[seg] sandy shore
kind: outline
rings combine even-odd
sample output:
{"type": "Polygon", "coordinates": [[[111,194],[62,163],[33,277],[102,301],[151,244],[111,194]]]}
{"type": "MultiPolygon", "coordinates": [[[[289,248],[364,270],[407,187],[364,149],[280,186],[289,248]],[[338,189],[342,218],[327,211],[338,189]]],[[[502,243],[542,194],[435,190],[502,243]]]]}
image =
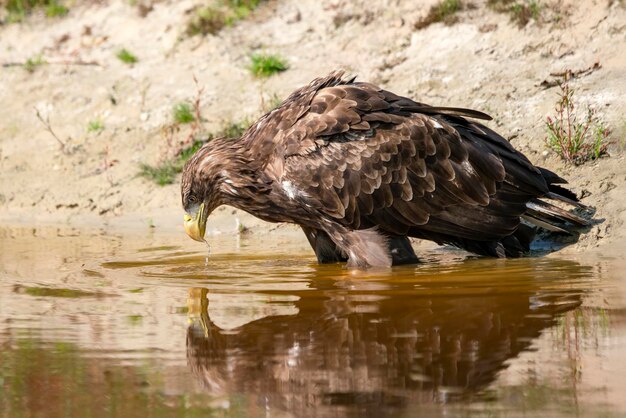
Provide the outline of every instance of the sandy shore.
{"type": "MultiPolygon", "coordinates": [[[[226,122],[258,117],[264,105],[275,95],[282,97],[313,78],[341,68],[395,92],[430,104],[472,107],[489,113],[495,118],[490,124],[533,161],[564,176],[585,204],[596,207],[599,223],[565,252],[610,251],[624,243],[626,166],[623,151],[626,128],[626,8],[618,2],[584,1],[545,2],[540,19],[521,28],[480,1],[460,12],[458,22],[450,26],[438,23],[417,31],[414,24],[425,16],[433,2],[382,2],[330,0],[281,1],[265,2],[252,16],[214,35],[188,37],[183,34],[194,1],[153,1],[152,10],[144,17],[124,0],[74,5],[67,16],[53,20],[34,15],[20,23],[0,26],[0,61],[4,64],[22,63],[39,56],[48,62],[31,72],[16,64],[0,67],[0,173],[0,224],[33,227],[44,225],[87,226],[107,228],[157,228],[180,232],[181,211],[178,183],[162,187],[138,176],[140,163],[154,164],[168,154],[167,137],[163,132],[172,122],[172,106],[183,100],[193,101],[197,94],[194,74],[202,91],[199,97],[206,132],[218,131],[226,122]],[[601,121],[612,130],[610,157],[580,166],[568,166],[545,148],[545,117],[553,113],[558,90],[555,74],[568,70],[581,73],[570,82],[581,107],[592,106],[601,121]],[[289,70],[264,80],[255,79],[248,70],[250,53],[257,51],[275,52],[287,59],[289,70]],[[123,47],[133,52],[139,60],[134,66],[122,63],[114,55],[123,47]],[[37,110],[66,145],[65,150],[37,118],[37,110]],[[89,133],[90,121],[100,121],[104,129],[89,133]]],[[[276,233],[276,227],[225,207],[213,220],[211,232],[234,232],[241,222],[252,233],[276,233]]],[[[180,142],[189,134],[185,126],[172,139],[180,142]]],[[[294,228],[282,227],[281,231],[301,237],[294,228]]]]}

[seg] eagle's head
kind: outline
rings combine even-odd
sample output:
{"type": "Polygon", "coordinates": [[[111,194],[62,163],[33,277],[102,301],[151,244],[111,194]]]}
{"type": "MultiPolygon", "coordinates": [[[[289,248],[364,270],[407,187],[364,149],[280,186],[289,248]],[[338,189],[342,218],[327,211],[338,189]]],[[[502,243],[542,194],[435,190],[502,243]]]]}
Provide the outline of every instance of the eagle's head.
{"type": "Polygon", "coordinates": [[[226,155],[222,155],[226,151],[220,147],[221,140],[214,140],[201,148],[188,160],[183,169],[181,184],[181,190],[182,204],[185,211],[184,220],[184,227],[187,234],[194,240],[203,242],[206,229],[207,218],[214,209],[223,204],[220,189],[220,185],[224,179],[226,155]]]}

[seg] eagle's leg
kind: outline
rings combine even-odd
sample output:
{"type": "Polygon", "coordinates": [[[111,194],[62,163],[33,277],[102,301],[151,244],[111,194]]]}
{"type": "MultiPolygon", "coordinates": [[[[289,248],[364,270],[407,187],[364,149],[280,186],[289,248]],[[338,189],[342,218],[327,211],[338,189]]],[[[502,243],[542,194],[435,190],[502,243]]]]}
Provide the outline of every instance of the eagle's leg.
{"type": "Polygon", "coordinates": [[[390,253],[392,257],[392,265],[413,264],[418,263],[419,261],[413,249],[410,241],[407,236],[389,236],[388,239],[388,245],[390,253]]]}
{"type": "Polygon", "coordinates": [[[343,262],[347,261],[348,258],[339,250],[334,242],[330,238],[326,232],[317,229],[301,226],[310,244],[313,249],[320,264],[343,262]]]}
{"type": "MultiPolygon", "coordinates": [[[[357,246],[363,246],[363,241],[367,242],[368,251],[359,251],[355,260],[351,260],[351,264],[362,266],[380,265],[379,261],[375,264],[370,260],[358,260],[362,254],[366,254],[371,251],[380,253],[379,256],[390,256],[392,265],[414,264],[419,262],[407,236],[384,236],[371,230],[357,231],[349,233],[356,236],[350,240],[356,241],[357,246]],[[385,241],[388,251],[385,251],[380,248],[376,251],[376,244],[379,240],[382,245],[385,241]],[[361,239],[355,239],[357,235],[361,239]],[[381,237],[384,241],[380,241],[381,237]]],[[[333,241],[326,232],[318,229],[301,226],[311,246],[315,252],[319,263],[323,264],[328,263],[344,262],[349,260],[345,254],[333,241]]]]}

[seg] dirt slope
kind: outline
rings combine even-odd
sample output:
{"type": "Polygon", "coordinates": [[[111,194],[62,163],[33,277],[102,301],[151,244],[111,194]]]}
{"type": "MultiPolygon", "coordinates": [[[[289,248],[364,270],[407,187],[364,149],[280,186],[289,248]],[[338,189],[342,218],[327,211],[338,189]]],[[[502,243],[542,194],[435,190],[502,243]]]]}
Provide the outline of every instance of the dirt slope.
{"type": "MultiPolygon", "coordinates": [[[[495,116],[490,125],[507,137],[535,163],[553,169],[570,180],[572,189],[585,196],[584,203],[597,207],[597,219],[605,219],[568,252],[599,246],[605,250],[624,240],[626,167],[623,152],[626,123],[626,8],[618,1],[581,1],[543,2],[542,18],[521,28],[479,1],[459,14],[459,21],[451,26],[438,23],[417,31],[413,26],[428,13],[432,1],[400,1],[282,0],[265,3],[251,17],[212,36],[190,38],[183,35],[194,1],[158,1],[144,18],[127,0],[75,5],[67,17],[54,20],[34,15],[23,23],[0,26],[0,61],[5,65],[0,70],[0,223],[30,225],[54,223],[169,228],[178,228],[181,213],[177,184],[161,187],[137,176],[140,162],[155,163],[166,153],[163,127],[171,123],[171,106],[183,100],[192,100],[196,94],[193,74],[204,89],[200,97],[207,130],[218,130],[226,121],[258,116],[263,103],[274,93],[284,98],[291,90],[339,67],[366,80],[427,103],[471,107],[485,111],[495,116]],[[568,167],[546,150],[544,120],[553,110],[558,88],[541,86],[556,79],[550,73],[591,68],[598,61],[601,67],[571,81],[581,105],[591,105],[612,132],[611,157],[579,167],[568,167]],[[248,72],[249,56],[254,50],[278,53],[288,60],[289,70],[264,81],[256,79],[248,72]],[[69,152],[62,152],[57,142],[37,118],[35,109],[48,118],[57,136],[68,144],[69,152]],[[129,67],[114,56],[123,47],[138,55],[139,62],[129,67]],[[16,65],[40,54],[48,63],[30,72],[16,65]],[[105,127],[101,133],[87,132],[89,121],[100,119],[105,127]],[[75,65],[80,62],[99,65],[75,65]]],[[[225,209],[212,225],[218,230],[235,231],[236,225],[231,209],[225,209]]],[[[236,217],[253,231],[263,232],[273,227],[239,213],[236,217]]]]}

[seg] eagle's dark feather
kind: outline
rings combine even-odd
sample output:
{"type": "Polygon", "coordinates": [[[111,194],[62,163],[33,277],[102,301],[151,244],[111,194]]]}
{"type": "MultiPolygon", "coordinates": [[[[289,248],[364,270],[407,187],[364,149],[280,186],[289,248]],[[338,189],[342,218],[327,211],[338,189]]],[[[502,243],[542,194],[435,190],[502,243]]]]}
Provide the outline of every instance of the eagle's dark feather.
{"type": "Polygon", "coordinates": [[[578,205],[575,195],[560,185],[566,181],[548,170],[536,167],[497,133],[464,117],[491,119],[487,115],[474,110],[428,106],[381,89],[371,84],[342,79],[342,73],[338,72],[317,80],[291,94],[281,106],[264,116],[239,139],[213,141],[201,149],[185,167],[182,184],[183,204],[187,208],[189,196],[194,194],[205,201],[211,210],[222,204],[233,205],[267,221],[296,223],[302,226],[320,261],[348,260],[355,265],[385,265],[416,260],[407,237],[414,237],[452,244],[483,255],[517,257],[528,251],[535,232],[521,220],[565,232],[573,225],[587,225],[585,220],[539,199],[546,197],[578,205]]]}

